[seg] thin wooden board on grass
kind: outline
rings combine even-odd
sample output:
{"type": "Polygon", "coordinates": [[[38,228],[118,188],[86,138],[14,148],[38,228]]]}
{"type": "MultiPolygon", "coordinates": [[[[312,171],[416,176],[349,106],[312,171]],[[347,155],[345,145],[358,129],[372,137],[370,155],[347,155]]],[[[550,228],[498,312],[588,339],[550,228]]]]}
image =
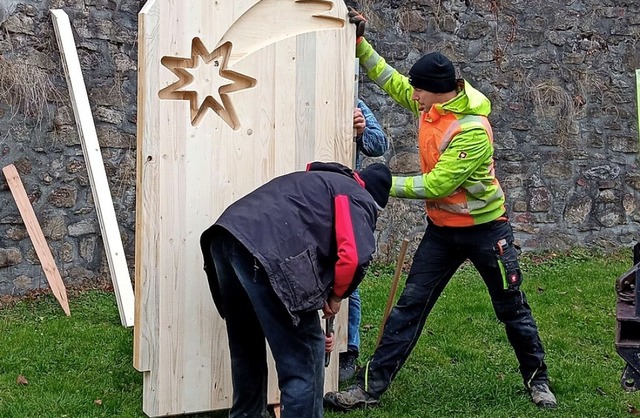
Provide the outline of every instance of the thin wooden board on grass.
{"type": "Polygon", "coordinates": [[[135,307],[133,287],[126,261],[121,237],[102,157],[86,89],[68,16],[63,10],[51,10],[52,19],[61,56],[84,155],[101,231],[122,325],[128,327],[134,326],[134,311],[135,307]]]}
{"type": "Polygon", "coordinates": [[[59,302],[66,315],[70,317],[70,311],[65,286],[36,216],[23,184],[14,165],[9,165],[2,169],[10,189],[41,264],[50,287],[54,295],[59,302]]]}

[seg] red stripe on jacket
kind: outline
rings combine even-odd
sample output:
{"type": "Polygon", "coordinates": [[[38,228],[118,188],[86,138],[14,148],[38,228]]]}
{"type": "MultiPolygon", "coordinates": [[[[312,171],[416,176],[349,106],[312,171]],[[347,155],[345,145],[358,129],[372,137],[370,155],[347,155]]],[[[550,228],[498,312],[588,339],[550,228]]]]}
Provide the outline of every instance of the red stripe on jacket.
{"type": "Polygon", "coordinates": [[[335,276],[333,292],[337,297],[342,297],[348,289],[353,279],[358,266],[358,257],[356,244],[351,215],[349,197],[345,195],[339,195],[334,198],[335,208],[335,221],[334,225],[336,234],[337,252],[338,259],[335,266],[335,276]]]}

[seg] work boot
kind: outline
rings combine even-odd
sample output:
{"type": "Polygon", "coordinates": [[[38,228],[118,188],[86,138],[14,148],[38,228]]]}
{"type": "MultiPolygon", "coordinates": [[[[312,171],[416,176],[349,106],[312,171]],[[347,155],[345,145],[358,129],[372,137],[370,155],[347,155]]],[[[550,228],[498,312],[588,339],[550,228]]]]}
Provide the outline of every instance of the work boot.
{"type": "Polygon", "coordinates": [[[357,361],[358,353],[354,351],[349,351],[340,354],[339,361],[339,383],[343,383],[353,378],[354,374],[355,376],[357,361]]]}
{"type": "Polygon", "coordinates": [[[365,391],[359,385],[353,385],[342,391],[328,392],[324,397],[324,404],[334,410],[345,412],[360,408],[373,407],[377,406],[379,404],[379,400],[365,391]]]}
{"type": "Polygon", "coordinates": [[[529,391],[533,402],[537,407],[548,409],[552,409],[557,407],[557,401],[554,395],[551,391],[547,383],[535,383],[530,386],[529,391]]]}

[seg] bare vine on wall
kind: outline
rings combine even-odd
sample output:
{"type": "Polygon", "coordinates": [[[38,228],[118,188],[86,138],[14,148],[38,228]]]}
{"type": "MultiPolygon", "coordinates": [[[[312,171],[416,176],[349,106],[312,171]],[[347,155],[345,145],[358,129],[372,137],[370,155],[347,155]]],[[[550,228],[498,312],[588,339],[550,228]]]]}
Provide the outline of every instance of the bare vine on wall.
{"type": "Polygon", "coordinates": [[[493,56],[497,69],[502,71],[502,65],[507,53],[506,49],[508,45],[513,44],[516,39],[517,31],[517,17],[506,15],[505,19],[509,22],[509,32],[504,37],[504,42],[501,42],[500,29],[502,4],[500,0],[490,0],[490,9],[494,16],[496,24],[495,27],[495,47],[493,51],[493,56]]]}
{"type": "Polygon", "coordinates": [[[62,96],[53,83],[50,77],[44,69],[22,62],[18,59],[8,59],[0,55],[0,96],[5,98],[12,109],[12,118],[19,113],[35,119],[36,126],[40,126],[45,116],[50,116],[47,102],[58,102],[62,100],[62,96]]]}

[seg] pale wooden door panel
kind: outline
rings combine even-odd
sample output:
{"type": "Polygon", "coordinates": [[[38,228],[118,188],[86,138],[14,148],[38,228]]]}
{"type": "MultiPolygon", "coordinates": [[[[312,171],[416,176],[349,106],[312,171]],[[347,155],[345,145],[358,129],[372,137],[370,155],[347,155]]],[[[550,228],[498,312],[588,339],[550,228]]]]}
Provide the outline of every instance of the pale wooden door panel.
{"type": "MultiPolygon", "coordinates": [[[[230,364],[224,323],[215,311],[202,266],[199,236],[228,205],[276,176],[304,168],[312,160],[339,161],[348,164],[352,161],[352,132],[354,32],[345,20],[347,12],[342,1],[246,0],[227,2],[201,0],[182,1],[152,0],[142,8],[139,18],[138,155],[136,249],[136,309],[134,335],[134,366],[144,373],[143,409],[150,417],[228,408],[231,401],[230,364]]],[[[337,388],[337,352],[327,372],[326,388],[337,388]]],[[[271,359],[269,401],[274,404],[280,401],[271,359]]],[[[346,313],[342,316],[339,339],[344,350],[346,313]]]]}

